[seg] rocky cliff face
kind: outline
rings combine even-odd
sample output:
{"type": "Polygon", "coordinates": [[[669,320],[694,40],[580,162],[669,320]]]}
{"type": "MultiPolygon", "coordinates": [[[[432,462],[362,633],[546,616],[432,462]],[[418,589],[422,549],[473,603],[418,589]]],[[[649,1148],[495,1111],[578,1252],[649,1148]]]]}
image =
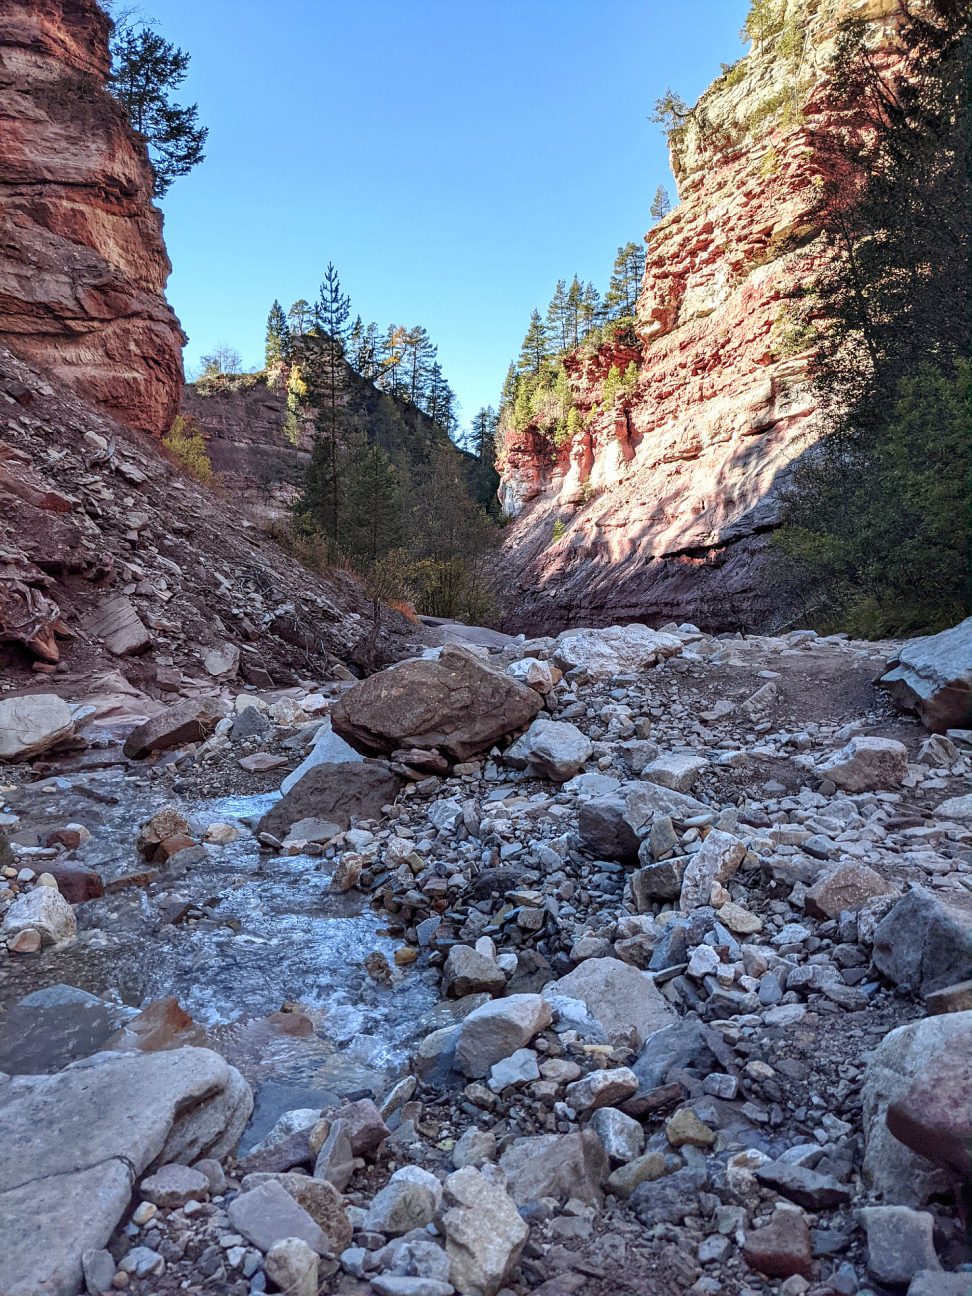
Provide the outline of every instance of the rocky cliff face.
{"type": "Polygon", "coordinates": [[[816,232],[812,215],[820,162],[811,144],[815,133],[827,129],[825,94],[837,23],[847,15],[867,21],[876,56],[893,64],[892,40],[896,0],[789,0],[783,28],[715,82],[671,142],[680,203],[647,237],[647,266],[637,311],[637,345],[567,356],[575,402],[589,418],[571,444],[558,448],[536,427],[513,437],[505,447],[501,497],[515,521],[507,533],[506,556],[513,582],[511,621],[535,630],[636,618],[657,624],[673,619],[721,629],[772,623],[772,600],[763,580],[768,535],[778,522],[778,488],[816,433],[814,396],[806,381],[807,359],[798,324],[800,293],[812,272],[816,232]],[[599,408],[603,379],[613,363],[623,372],[633,358],[638,368],[637,386],[606,411],[599,408]]]}
{"type": "Polygon", "coordinates": [[[0,343],[130,427],[160,435],[175,415],[182,380],[182,329],[163,295],[170,267],[161,234],[162,214],[152,205],[152,177],[145,150],[129,129],[123,113],[103,87],[107,71],[109,20],[94,0],[6,0],[0,10],[0,343]]]}

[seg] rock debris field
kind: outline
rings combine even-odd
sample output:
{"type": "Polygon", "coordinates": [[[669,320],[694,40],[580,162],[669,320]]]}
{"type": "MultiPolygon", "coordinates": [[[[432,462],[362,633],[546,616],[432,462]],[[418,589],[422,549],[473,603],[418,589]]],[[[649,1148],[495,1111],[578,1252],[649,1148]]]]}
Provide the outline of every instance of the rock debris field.
{"type": "Polygon", "coordinates": [[[228,681],[113,727],[78,699],[38,693],[0,699],[2,980],[0,984],[0,1291],[5,1296],[192,1292],[362,1296],[639,1295],[970,1296],[972,1265],[965,1228],[972,1142],[972,622],[908,648],[795,632],[780,638],[705,635],[690,625],[579,630],[531,641],[455,625],[434,648],[360,681],[311,681],[273,692],[228,681]]]}

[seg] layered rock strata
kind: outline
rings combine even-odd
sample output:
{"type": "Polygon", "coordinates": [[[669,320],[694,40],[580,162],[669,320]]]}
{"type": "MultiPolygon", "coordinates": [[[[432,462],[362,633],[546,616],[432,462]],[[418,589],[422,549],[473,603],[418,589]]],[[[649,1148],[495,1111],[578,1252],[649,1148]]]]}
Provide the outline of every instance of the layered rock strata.
{"type": "Polygon", "coordinates": [[[153,177],[144,145],[130,129],[122,109],[107,91],[109,18],[94,0],[6,0],[0,13],[0,343],[126,425],[157,435],[167,430],[176,411],[182,382],[182,331],[163,294],[170,267],[162,237],[162,215],[152,202],[153,177]]]}
{"type": "Polygon", "coordinates": [[[511,436],[503,449],[501,498],[515,520],[506,537],[507,568],[514,584],[509,613],[518,628],[553,631],[578,622],[602,625],[619,620],[691,620],[712,630],[773,623],[764,562],[768,536],[778,523],[778,494],[791,466],[819,433],[815,397],[807,382],[806,332],[800,327],[800,297],[812,271],[817,233],[813,212],[823,162],[813,143],[828,131],[828,64],[841,18],[865,19],[875,54],[894,73],[893,32],[897,7],[892,0],[789,0],[784,28],[723,74],[699,101],[687,123],[672,135],[672,162],[681,202],[646,236],[648,261],[630,342],[567,355],[566,367],[575,403],[585,417],[582,431],[561,447],[536,426],[511,436]],[[602,408],[603,383],[612,365],[623,374],[632,360],[639,371],[634,390],[602,408]]]}

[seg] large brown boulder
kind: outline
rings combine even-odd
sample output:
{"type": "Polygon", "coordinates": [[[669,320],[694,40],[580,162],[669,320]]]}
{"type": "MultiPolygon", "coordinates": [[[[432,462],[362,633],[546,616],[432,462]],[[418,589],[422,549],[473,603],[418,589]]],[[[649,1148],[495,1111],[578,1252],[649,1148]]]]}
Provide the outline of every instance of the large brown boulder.
{"type": "Polygon", "coordinates": [[[378,818],[384,805],[394,802],[404,782],[381,760],[364,760],[351,762],[327,763],[312,767],[263,817],[258,830],[280,837],[285,836],[293,825],[303,819],[312,818],[338,824],[343,828],[349,827],[352,818],[378,818]]]}
{"type": "Polygon", "coordinates": [[[438,749],[455,761],[464,761],[489,749],[494,743],[528,724],[544,704],[542,697],[532,689],[488,665],[463,648],[447,645],[437,660],[420,659],[403,662],[361,681],[343,695],[331,714],[332,728],[360,750],[371,753],[388,753],[401,748],[438,749]]]}
{"type": "Polygon", "coordinates": [[[934,732],[944,732],[950,728],[964,728],[972,725],[972,618],[968,618],[957,625],[938,634],[917,639],[904,644],[896,659],[888,663],[889,669],[878,682],[903,709],[917,713],[926,728],[934,732]]]}

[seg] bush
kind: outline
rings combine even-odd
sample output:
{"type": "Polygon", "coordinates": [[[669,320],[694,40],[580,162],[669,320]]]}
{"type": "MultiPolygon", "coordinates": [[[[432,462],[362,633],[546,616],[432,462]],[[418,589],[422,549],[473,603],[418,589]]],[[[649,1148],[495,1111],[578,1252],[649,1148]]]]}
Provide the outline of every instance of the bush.
{"type": "Polygon", "coordinates": [[[566,525],[562,519],[557,518],[553,524],[552,533],[552,540],[555,544],[562,539],[566,533],[567,529],[566,525]]]}
{"type": "Polygon", "coordinates": [[[195,418],[177,415],[168,433],[163,439],[162,444],[169,454],[188,474],[201,483],[210,484],[213,479],[213,467],[206,450],[206,444],[203,430],[195,418]]]}
{"type": "Polygon", "coordinates": [[[784,525],[775,537],[791,605],[802,605],[801,621],[824,631],[842,629],[859,636],[879,638],[939,631],[968,615],[970,603],[968,549],[972,488],[972,362],[962,361],[956,374],[943,374],[928,362],[900,383],[897,400],[880,435],[861,442],[845,435],[833,434],[808,453],[784,499],[784,525]]]}

